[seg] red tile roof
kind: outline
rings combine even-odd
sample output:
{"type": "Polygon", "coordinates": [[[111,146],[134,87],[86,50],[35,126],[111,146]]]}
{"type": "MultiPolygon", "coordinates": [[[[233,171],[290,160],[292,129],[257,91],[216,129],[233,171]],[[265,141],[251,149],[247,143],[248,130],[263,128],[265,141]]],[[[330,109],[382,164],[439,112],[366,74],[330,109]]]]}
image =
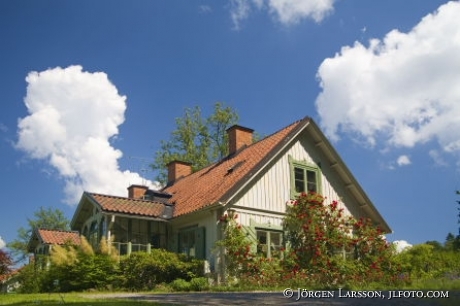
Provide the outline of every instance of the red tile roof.
{"type": "Polygon", "coordinates": [[[93,198],[101,207],[103,211],[108,212],[120,213],[125,214],[138,215],[152,217],[160,217],[164,214],[165,206],[163,203],[156,202],[148,200],[136,199],[121,197],[90,193],[89,196],[93,198]]]}
{"type": "Polygon", "coordinates": [[[43,244],[55,244],[62,245],[70,242],[71,243],[75,245],[79,245],[81,242],[79,233],[75,231],[66,231],[54,230],[42,229],[38,229],[37,233],[43,244]]]}
{"type": "Polygon", "coordinates": [[[273,134],[257,142],[238,151],[233,155],[183,178],[179,179],[171,185],[162,190],[173,195],[169,202],[175,203],[174,217],[190,213],[225,200],[236,191],[240,187],[262,167],[266,165],[270,156],[278,151],[283,143],[290,140],[293,134],[308,123],[309,117],[292,124],[273,134]]]}

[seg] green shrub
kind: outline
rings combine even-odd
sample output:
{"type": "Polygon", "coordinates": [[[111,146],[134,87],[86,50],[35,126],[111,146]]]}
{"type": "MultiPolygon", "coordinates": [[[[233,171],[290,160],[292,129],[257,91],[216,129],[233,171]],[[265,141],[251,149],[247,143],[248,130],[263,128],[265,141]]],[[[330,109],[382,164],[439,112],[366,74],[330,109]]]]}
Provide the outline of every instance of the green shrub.
{"type": "Polygon", "coordinates": [[[34,264],[28,264],[23,266],[20,271],[16,278],[21,285],[18,289],[18,293],[28,293],[26,294],[35,293],[40,293],[41,283],[44,276],[42,271],[36,268],[34,264]]]}
{"type": "Polygon", "coordinates": [[[170,284],[173,290],[176,291],[190,291],[191,289],[191,283],[183,279],[179,278],[180,279],[176,279],[170,284]]]}
{"type": "Polygon", "coordinates": [[[161,249],[154,249],[150,254],[142,252],[134,253],[121,259],[120,264],[120,271],[124,281],[124,287],[133,290],[152,290],[157,284],[164,283],[170,283],[177,279],[191,280],[193,278],[203,276],[203,261],[189,258],[161,249]]]}
{"type": "Polygon", "coordinates": [[[205,291],[209,289],[209,282],[207,278],[203,277],[200,277],[196,278],[192,278],[190,282],[190,289],[193,291],[205,291]]]}

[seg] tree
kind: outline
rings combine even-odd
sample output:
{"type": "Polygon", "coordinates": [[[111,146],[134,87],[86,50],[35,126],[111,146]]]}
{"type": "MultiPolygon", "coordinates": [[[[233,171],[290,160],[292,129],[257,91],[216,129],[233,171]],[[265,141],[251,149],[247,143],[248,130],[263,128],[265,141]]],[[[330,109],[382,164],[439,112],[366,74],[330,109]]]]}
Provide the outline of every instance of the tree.
{"type": "Polygon", "coordinates": [[[65,217],[64,213],[60,210],[49,207],[49,208],[40,207],[34,214],[34,219],[28,219],[28,228],[20,227],[18,230],[18,238],[7,245],[15,255],[19,256],[19,260],[24,260],[28,253],[27,247],[33,232],[36,228],[44,228],[54,230],[70,230],[70,221],[65,217]]]}
{"type": "Polygon", "coordinates": [[[4,250],[0,249],[0,276],[5,275],[7,275],[10,271],[11,273],[11,267],[13,264],[13,262],[10,255],[6,252],[4,250]]]}
{"type": "Polygon", "coordinates": [[[238,122],[238,116],[234,109],[225,105],[218,101],[214,106],[214,111],[209,117],[205,118],[202,115],[201,110],[197,105],[193,108],[186,108],[184,116],[180,118],[176,118],[176,129],[172,132],[168,141],[161,141],[161,149],[155,153],[154,161],[151,166],[153,169],[158,171],[157,180],[163,184],[167,183],[167,172],[165,167],[170,161],[178,160],[191,163],[193,171],[197,171],[222,158],[228,154],[227,129],[238,122]]]}

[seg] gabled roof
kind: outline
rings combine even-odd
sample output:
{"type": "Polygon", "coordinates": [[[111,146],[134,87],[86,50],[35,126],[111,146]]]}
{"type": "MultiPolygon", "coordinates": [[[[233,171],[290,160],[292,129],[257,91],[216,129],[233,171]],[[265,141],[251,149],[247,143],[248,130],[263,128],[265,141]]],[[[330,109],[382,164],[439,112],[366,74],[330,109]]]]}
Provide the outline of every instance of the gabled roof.
{"type": "Polygon", "coordinates": [[[69,243],[75,245],[80,245],[81,241],[79,232],[75,231],[54,230],[48,229],[38,228],[33,231],[27,247],[29,252],[34,252],[36,248],[39,244],[52,245],[63,245],[69,243]]]}
{"type": "Polygon", "coordinates": [[[148,200],[136,199],[121,197],[98,194],[93,193],[88,195],[98,203],[103,211],[108,212],[119,213],[124,214],[137,215],[151,217],[162,217],[165,209],[164,203],[157,202],[148,200]]]}
{"type": "Polygon", "coordinates": [[[265,138],[242,149],[218,162],[178,180],[174,184],[162,190],[172,194],[170,201],[175,204],[174,217],[190,213],[221,202],[227,202],[234,192],[240,187],[262,167],[264,166],[271,155],[279,150],[281,146],[297,134],[300,129],[308,123],[309,117],[292,124],[265,138]]]}
{"type": "Polygon", "coordinates": [[[68,243],[78,245],[81,243],[79,233],[75,231],[50,230],[50,229],[36,229],[36,233],[41,243],[53,245],[53,244],[62,245],[68,243]]]}
{"type": "Polygon", "coordinates": [[[387,233],[392,231],[380,214],[338,154],[313,120],[306,116],[304,119],[297,121],[273,134],[240,150],[218,162],[185,177],[179,179],[162,190],[171,194],[170,202],[175,205],[174,217],[185,215],[199,210],[217,205],[225,205],[243,191],[245,187],[255,179],[258,173],[262,171],[290,145],[294,142],[297,136],[302,133],[311,139],[325,159],[336,172],[338,176],[354,198],[365,214],[373,219],[375,223],[387,233]]]}
{"type": "Polygon", "coordinates": [[[71,227],[75,229],[80,228],[80,225],[87,220],[87,217],[91,216],[94,205],[106,213],[111,213],[123,215],[144,217],[149,218],[168,219],[172,217],[172,206],[167,204],[163,201],[138,199],[94,193],[84,192],[71,222],[71,227]]]}

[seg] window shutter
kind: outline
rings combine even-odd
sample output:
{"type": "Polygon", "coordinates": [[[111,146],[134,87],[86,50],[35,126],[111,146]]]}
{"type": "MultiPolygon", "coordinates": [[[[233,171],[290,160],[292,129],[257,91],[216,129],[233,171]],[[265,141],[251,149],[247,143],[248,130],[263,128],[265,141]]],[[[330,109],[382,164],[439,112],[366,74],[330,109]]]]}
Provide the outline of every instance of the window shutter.
{"type": "Polygon", "coordinates": [[[204,259],[206,258],[205,239],[205,227],[199,227],[194,230],[195,237],[195,248],[196,255],[195,255],[197,259],[204,259]]]}

